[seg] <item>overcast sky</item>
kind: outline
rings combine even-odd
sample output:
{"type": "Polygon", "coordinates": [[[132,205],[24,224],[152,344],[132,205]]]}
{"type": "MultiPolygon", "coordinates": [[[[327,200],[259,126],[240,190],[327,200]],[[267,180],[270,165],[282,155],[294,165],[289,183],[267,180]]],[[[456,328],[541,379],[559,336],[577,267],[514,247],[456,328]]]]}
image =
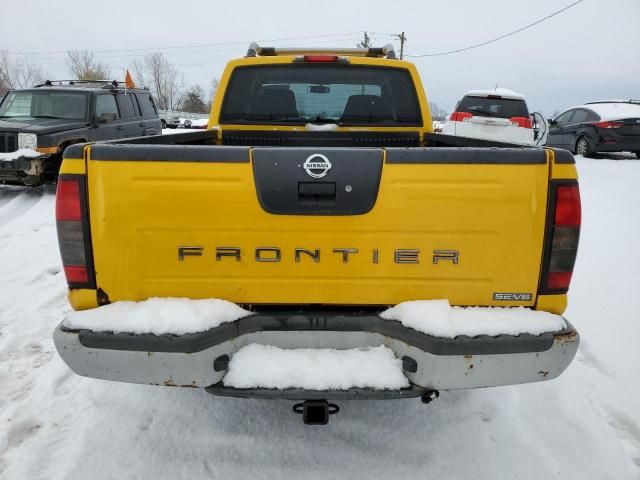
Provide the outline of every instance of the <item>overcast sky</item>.
{"type": "MultiPolygon", "coordinates": [[[[227,59],[244,55],[250,40],[288,39],[262,43],[271,46],[330,46],[351,47],[362,38],[362,30],[371,31],[375,46],[393,42],[399,51],[399,43],[391,34],[404,31],[407,37],[406,52],[410,55],[452,50],[491,39],[537,20],[573,2],[569,0],[516,1],[512,0],[386,1],[302,1],[250,0],[230,2],[190,0],[144,0],[111,2],[87,0],[0,0],[0,49],[8,49],[12,55],[30,51],[29,59],[38,62],[52,78],[69,78],[64,51],[71,49],[94,50],[98,60],[109,64],[115,77],[123,78],[123,69],[131,66],[132,61],[155,49],[161,50],[184,75],[185,85],[198,83],[207,88],[212,78],[220,76],[227,59]]],[[[418,64],[429,99],[448,111],[467,89],[505,87],[526,94],[530,109],[549,114],[586,101],[613,98],[640,98],[640,0],[584,0],[582,3],[539,25],[496,43],[465,52],[430,58],[409,58],[418,64]]]]}

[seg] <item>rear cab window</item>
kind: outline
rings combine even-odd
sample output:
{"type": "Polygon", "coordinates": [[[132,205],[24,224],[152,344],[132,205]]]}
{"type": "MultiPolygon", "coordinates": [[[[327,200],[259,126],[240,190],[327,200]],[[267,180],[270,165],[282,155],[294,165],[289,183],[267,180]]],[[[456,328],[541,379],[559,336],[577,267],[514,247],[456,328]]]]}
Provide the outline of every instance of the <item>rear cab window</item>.
{"type": "Polygon", "coordinates": [[[221,112],[220,123],[281,124],[331,123],[342,125],[390,125],[423,126],[417,94],[410,74],[406,69],[347,65],[305,65],[287,64],[281,65],[239,67],[234,70],[225,94],[221,112]]]}
{"type": "Polygon", "coordinates": [[[486,97],[466,95],[460,102],[456,109],[457,112],[461,112],[470,113],[475,116],[482,116],[500,118],[529,117],[529,113],[525,101],[521,99],[506,98],[499,96],[490,96],[486,97]]]}

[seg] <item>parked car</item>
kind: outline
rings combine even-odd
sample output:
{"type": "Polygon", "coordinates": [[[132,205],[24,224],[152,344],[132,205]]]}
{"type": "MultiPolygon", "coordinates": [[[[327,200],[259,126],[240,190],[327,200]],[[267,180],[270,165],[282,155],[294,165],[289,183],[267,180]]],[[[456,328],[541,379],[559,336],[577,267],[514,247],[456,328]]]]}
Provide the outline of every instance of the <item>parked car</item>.
{"type": "Polygon", "coordinates": [[[70,145],[84,142],[161,134],[161,124],[153,99],[148,90],[136,88],[130,89],[115,81],[47,81],[43,84],[29,89],[10,90],[0,104],[0,153],[4,154],[0,160],[0,183],[35,185],[56,180],[64,149],[70,145]],[[24,152],[23,148],[37,152],[24,152]]]}
{"type": "Polygon", "coordinates": [[[442,129],[442,134],[525,145],[533,145],[535,141],[533,122],[523,95],[507,89],[500,88],[492,90],[471,90],[459,101],[442,129]]]}
{"type": "Polygon", "coordinates": [[[181,120],[178,114],[174,112],[170,111],[160,111],[159,114],[162,126],[162,129],[170,128],[175,129],[180,125],[181,120]]]}
{"type": "Polygon", "coordinates": [[[196,119],[191,121],[191,127],[189,128],[196,129],[207,129],[209,121],[209,118],[205,118],[203,119],[196,119]]]}
{"type": "Polygon", "coordinates": [[[553,119],[549,120],[550,127],[547,145],[566,149],[576,154],[588,156],[598,152],[611,152],[630,151],[635,153],[636,157],[640,158],[640,101],[611,100],[607,101],[591,102],[568,109],[553,119]]]}

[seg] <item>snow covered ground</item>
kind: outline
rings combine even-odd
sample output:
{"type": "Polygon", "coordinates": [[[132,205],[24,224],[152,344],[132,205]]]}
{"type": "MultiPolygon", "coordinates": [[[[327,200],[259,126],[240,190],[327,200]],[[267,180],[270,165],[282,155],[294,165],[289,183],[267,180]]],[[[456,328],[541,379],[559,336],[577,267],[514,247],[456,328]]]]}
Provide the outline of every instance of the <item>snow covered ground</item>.
{"type": "Polygon", "coordinates": [[[415,400],[340,402],[341,411],[327,427],[307,427],[290,410],[292,402],[217,398],[199,390],[120,384],[76,377],[56,355],[50,334],[68,310],[65,284],[59,261],[53,216],[53,189],[0,188],[0,479],[204,478],[439,478],[544,479],[640,479],[640,268],[640,160],[578,159],[583,199],[583,232],[567,317],[579,328],[583,340],[576,360],[559,379],[546,383],[470,391],[446,392],[428,407],[415,400]]]}

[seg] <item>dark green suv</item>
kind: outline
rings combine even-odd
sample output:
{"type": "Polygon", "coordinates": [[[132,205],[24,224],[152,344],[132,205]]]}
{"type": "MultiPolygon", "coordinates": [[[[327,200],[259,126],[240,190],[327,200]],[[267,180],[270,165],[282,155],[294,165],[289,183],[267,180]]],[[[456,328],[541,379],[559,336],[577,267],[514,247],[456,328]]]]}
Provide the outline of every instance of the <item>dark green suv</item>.
{"type": "Polygon", "coordinates": [[[114,81],[47,81],[43,84],[30,89],[10,90],[0,102],[0,183],[31,185],[38,185],[56,180],[64,150],[67,146],[77,143],[161,134],[161,122],[153,99],[148,90],[137,88],[125,88],[125,84],[114,81]]]}

